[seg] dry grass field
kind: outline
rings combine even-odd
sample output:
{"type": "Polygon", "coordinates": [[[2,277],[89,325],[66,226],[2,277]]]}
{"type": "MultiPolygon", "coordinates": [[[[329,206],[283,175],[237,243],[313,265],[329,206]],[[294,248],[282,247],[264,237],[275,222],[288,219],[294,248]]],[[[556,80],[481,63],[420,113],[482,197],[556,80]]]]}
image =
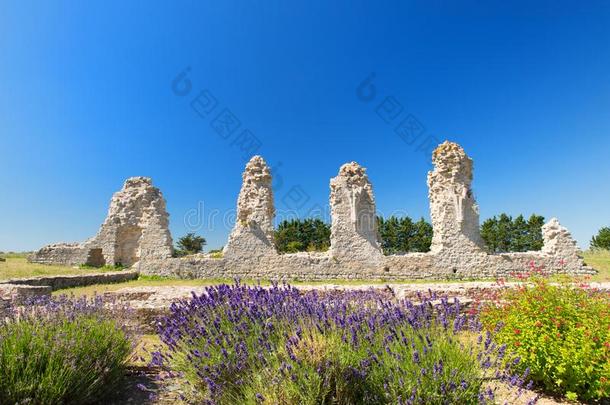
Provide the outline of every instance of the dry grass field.
{"type": "Polygon", "coordinates": [[[6,261],[0,261],[0,280],[3,280],[15,278],[23,278],[39,276],[66,275],[73,275],[104,271],[108,271],[112,269],[102,269],[80,268],[77,266],[72,267],[68,266],[52,265],[29,263],[24,256],[13,255],[6,258],[6,261]]]}

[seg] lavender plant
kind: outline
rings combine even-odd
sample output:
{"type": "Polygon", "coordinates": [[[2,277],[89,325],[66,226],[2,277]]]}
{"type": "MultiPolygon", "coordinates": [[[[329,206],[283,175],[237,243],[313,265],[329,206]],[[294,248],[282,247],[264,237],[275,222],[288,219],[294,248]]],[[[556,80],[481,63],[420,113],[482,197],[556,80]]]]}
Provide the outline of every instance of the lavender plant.
{"type": "Polygon", "coordinates": [[[481,328],[478,322],[460,313],[459,302],[451,304],[445,299],[433,306],[430,297],[422,297],[418,305],[408,302],[390,302],[374,292],[348,292],[322,295],[316,292],[303,293],[289,286],[266,288],[236,285],[208,287],[205,293],[171,305],[171,314],[159,323],[159,334],[167,349],[153,354],[153,364],[169,369],[169,374],[184,382],[183,389],[187,401],[195,403],[242,404],[408,404],[485,403],[494,401],[494,389],[486,386],[485,380],[502,379],[512,385],[522,385],[523,378],[509,375],[504,361],[505,347],[492,344],[491,333],[476,337],[481,328]]]}
{"type": "Polygon", "coordinates": [[[124,378],[125,365],[132,348],[133,336],[125,329],[127,311],[121,305],[105,302],[99,296],[89,301],[86,297],[76,299],[63,296],[36,300],[14,311],[0,322],[0,403],[5,404],[71,404],[99,403],[116,390],[124,378]]]}

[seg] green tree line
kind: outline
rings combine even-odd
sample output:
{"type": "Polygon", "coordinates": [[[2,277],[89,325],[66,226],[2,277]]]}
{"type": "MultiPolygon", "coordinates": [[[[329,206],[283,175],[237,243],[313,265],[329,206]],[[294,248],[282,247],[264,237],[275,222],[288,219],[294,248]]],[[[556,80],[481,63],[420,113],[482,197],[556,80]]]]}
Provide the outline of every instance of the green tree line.
{"type": "MultiPolygon", "coordinates": [[[[540,250],[543,246],[542,229],[545,220],[543,216],[533,214],[526,220],[524,216],[520,215],[514,218],[504,213],[485,220],[481,226],[481,236],[489,253],[520,252],[540,250]]],[[[377,220],[379,238],[382,249],[385,255],[414,252],[429,252],[433,234],[432,225],[421,217],[416,223],[408,216],[401,217],[391,216],[386,219],[378,215],[377,220]]],[[[327,251],[330,245],[331,226],[319,219],[308,218],[303,220],[297,219],[281,221],[275,232],[275,242],[279,253],[295,253],[301,251],[327,251]]],[[[176,256],[182,256],[201,252],[206,242],[206,238],[190,233],[178,240],[176,251],[176,256]]],[[[602,227],[589,243],[592,249],[610,249],[610,227],[602,227]]],[[[221,253],[220,249],[212,252],[221,253]]]]}
{"type": "Polygon", "coordinates": [[[330,245],[330,225],[319,219],[308,218],[303,220],[296,219],[290,220],[285,220],[280,223],[275,231],[275,243],[279,252],[284,253],[293,253],[301,251],[326,251],[330,245]]]}
{"type": "Polygon", "coordinates": [[[543,244],[542,231],[541,229],[544,223],[544,217],[539,215],[532,214],[527,221],[522,214],[514,218],[504,213],[497,217],[495,216],[484,221],[481,227],[481,236],[489,253],[518,252],[541,250],[543,244]]]}
{"type": "MultiPolygon", "coordinates": [[[[522,214],[514,218],[506,214],[502,214],[488,219],[481,226],[481,235],[487,249],[490,253],[513,252],[521,252],[541,249],[543,244],[541,227],[544,223],[544,217],[534,214],[526,220],[522,214]]],[[[401,217],[393,216],[386,219],[378,215],[377,221],[380,244],[385,255],[415,252],[429,252],[433,234],[432,225],[423,218],[415,222],[408,216],[401,217]]],[[[330,225],[318,219],[294,219],[282,221],[275,232],[275,240],[278,251],[282,253],[292,253],[302,251],[326,251],[330,245],[330,225]]]]}
{"type": "Polygon", "coordinates": [[[408,216],[401,217],[391,216],[386,219],[380,216],[377,217],[378,231],[383,252],[387,255],[391,254],[415,252],[429,252],[433,233],[431,224],[426,221],[421,217],[419,221],[415,222],[408,216]]]}

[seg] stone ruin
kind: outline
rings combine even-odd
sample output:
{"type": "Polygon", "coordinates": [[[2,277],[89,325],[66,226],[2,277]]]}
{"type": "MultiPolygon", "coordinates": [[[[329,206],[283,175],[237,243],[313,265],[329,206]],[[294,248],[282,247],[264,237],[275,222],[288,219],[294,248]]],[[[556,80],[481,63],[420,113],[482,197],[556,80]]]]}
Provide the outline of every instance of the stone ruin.
{"type": "Polygon", "coordinates": [[[544,247],[539,251],[516,253],[490,254],[485,251],[479,229],[479,212],[472,190],[473,162],[459,145],[446,141],[433,152],[434,170],[428,173],[430,207],[434,235],[430,252],[383,255],[378,238],[375,201],[372,187],[364,168],[354,162],[344,164],[330,183],[331,227],[331,246],[327,252],[302,252],[291,254],[279,254],[275,248],[273,226],[275,213],[270,169],[260,156],[253,157],[246,166],[237,204],[237,219],[221,258],[205,253],[173,259],[165,202],[161,194],[146,177],[128,179],[123,189],[113,196],[108,217],[97,236],[81,245],[53,245],[43,248],[32,257],[33,261],[48,263],[120,263],[132,266],[143,274],[197,278],[238,278],[290,280],[369,279],[399,280],[404,279],[451,279],[492,278],[530,271],[534,267],[544,269],[547,273],[594,274],[595,270],[585,266],[575,242],[568,231],[553,217],[543,228],[544,247]]]}
{"type": "Polygon", "coordinates": [[[120,265],[129,267],[135,264],[142,258],[153,259],[166,259],[172,257],[173,249],[173,243],[168,226],[169,222],[165,201],[159,189],[153,186],[150,178],[144,177],[133,177],[126,180],[122,189],[113,195],[108,213],[96,236],[82,243],[64,243],[47,245],[31,255],[28,259],[32,262],[50,264],[75,265],[85,264],[96,267],[107,265],[120,265]]]}
{"type": "Polygon", "coordinates": [[[250,261],[256,261],[261,257],[275,254],[273,220],[275,213],[273,201],[272,180],[270,171],[264,160],[259,156],[255,156],[248,163],[242,177],[242,187],[239,194],[237,205],[236,223],[229,237],[228,242],[223,251],[223,256],[229,259],[234,258],[239,260],[246,255],[250,261]]]}
{"type": "Polygon", "coordinates": [[[330,255],[340,260],[353,260],[365,263],[376,264],[383,255],[378,238],[375,202],[371,184],[366,174],[366,170],[355,162],[342,165],[337,176],[330,181],[331,219],[332,217],[330,255]]]}
{"type": "Polygon", "coordinates": [[[480,235],[479,218],[479,211],[471,187],[473,175],[473,163],[460,146],[454,143],[444,142],[433,153],[434,170],[428,173],[428,182],[431,219],[434,231],[431,247],[431,253],[439,253],[444,252],[448,254],[472,251],[476,252],[483,248],[483,242],[480,235]]]}

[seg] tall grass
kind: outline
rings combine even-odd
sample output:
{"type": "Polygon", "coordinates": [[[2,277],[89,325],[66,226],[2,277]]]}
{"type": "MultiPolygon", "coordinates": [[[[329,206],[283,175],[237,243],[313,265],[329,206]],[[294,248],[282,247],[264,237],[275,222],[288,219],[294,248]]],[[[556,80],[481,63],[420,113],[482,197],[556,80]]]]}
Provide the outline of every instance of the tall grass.
{"type": "Polygon", "coordinates": [[[610,281],[610,251],[602,249],[592,249],[583,252],[583,257],[586,264],[598,270],[598,274],[592,277],[592,281],[610,281]]]}
{"type": "Polygon", "coordinates": [[[124,376],[125,366],[133,344],[133,336],[122,326],[126,321],[126,310],[117,305],[106,305],[99,296],[92,300],[72,299],[64,297],[39,301],[11,313],[9,317],[0,322],[0,404],[82,404],[102,402],[120,386],[124,376]]]}
{"type": "Polygon", "coordinates": [[[72,275],[79,274],[89,274],[93,272],[102,272],[114,269],[81,269],[75,266],[51,265],[28,262],[25,257],[8,257],[5,262],[0,262],[0,280],[12,279],[13,278],[24,278],[38,276],[72,275]]]}

